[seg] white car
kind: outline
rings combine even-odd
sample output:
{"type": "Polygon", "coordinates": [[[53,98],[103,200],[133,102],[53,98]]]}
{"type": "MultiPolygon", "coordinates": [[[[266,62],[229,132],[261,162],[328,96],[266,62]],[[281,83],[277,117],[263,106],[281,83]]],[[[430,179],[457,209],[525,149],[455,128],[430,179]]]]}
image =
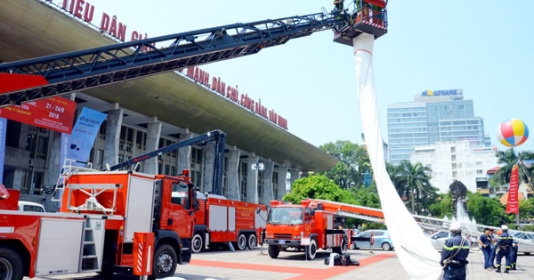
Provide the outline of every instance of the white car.
{"type": "Polygon", "coordinates": [[[19,211],[42,212],[46,212],[44,206],[38,203],[27,201],[19,201],[18,203],[18,207],[19,211]]]}
{"type": "Polygon", "coordinates": [[[510,233],[513,237],[515,239],[519,241],[518,244],[518,253],[523,253],[526,255],[528,255],[532,253],[530,252],[534,252],[534,234],[529,232],[517,232],[511,231],[510,233]]]}
{"type": "Polygon", "coordinates": [[[430,236],[430,239],[433,246],[436,250],[441,251],[446,240],[452,237],[452,235],[450,231],[439,231],[430,236]]]}

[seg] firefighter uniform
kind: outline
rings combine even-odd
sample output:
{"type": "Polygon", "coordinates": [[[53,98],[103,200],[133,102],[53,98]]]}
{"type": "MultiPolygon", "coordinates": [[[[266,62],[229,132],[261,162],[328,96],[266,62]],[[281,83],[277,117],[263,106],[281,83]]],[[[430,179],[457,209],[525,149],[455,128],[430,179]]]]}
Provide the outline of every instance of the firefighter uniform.
{"type": "Polygon", "coordinates": [[[517,259],[518,249],[518,245],[517,241],[513,240],[511,249],[510,250],[510,269],[512,270],[516,270],[517,259]]]}
{"type": "Polygon", "coordinates": [[[508,233],[508,227],[506,226],[502,226],[502,233],[496,244],[496,265],[497,269],[496,272],[499,273],[501,272],[501,262],[503,257],[505,257],[505,261],[506,261],[504,268],[505,268],[504,272],[509,274],[510,264],[510,255],[513,239],[508,233]]]}
{"type": "Polygon", "coordinates": [[[470,246],[470,242],[465,238],[461,237],[461,232],[458,225],[458,229],[453,225],[451,225],[451,232],[455,235],[446,241],[441,252],[441,258],[440,263],[444,269],[443,278],[444,279],[466,280],[466,266],[468,263],[467,258],[469,254],[470,246]]]}

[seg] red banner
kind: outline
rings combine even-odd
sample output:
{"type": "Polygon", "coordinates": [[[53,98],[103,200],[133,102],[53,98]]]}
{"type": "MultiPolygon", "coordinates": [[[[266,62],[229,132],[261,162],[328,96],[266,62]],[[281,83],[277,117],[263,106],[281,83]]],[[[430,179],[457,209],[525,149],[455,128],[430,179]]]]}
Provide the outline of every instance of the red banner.
{"type": "Polygon", "coordinates": [[[506,213],[513,213],[518,214],[519,212],[518,193],[519,181],[518,170],[518,166],[516,163],[512,168],[510,179],[510,184],[508,193],[508,197],[506,209],[506,213]]]}
{"type": "Polygon", "coordinates": [[[69,134],[72,132],[73,125],[76,106],[75,102],[62,97],[52,97],[44,99],[24,103],[21,105],[13,105],[8,107],[0,108],[0,117],[47,129],[69,134]]]}

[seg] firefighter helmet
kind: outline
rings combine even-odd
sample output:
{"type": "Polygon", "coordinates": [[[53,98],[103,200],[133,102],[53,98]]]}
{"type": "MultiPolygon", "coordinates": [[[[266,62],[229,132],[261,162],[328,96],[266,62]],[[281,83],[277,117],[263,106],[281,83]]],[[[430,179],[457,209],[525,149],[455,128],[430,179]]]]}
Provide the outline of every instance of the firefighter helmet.
{"type": "Polygon", "coordinates": [[[461,223],[457,221],[455,221],[451,223],[450,230],[452,232],[460,232],[461,230],[461,223]]]}

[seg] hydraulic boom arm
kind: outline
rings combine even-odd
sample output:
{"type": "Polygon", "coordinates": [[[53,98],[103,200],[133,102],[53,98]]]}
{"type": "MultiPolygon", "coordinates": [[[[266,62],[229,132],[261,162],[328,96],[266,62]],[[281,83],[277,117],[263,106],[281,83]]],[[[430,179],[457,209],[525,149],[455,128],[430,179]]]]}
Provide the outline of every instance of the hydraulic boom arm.
{"type": "Polygon", "coordinates": [[[364,32],[375,34],[376,38],[386,32],[385,26],[378,32],[368,29],[372,24],[359,24],[355,20],[355,15],[344,11],[330,14],[320,13],[247,23],[239,23],[130,42],[15,62],[0,64],[0,84],[8,85],[0,88],[0,108],[6,106],[81,90],[169,71],[255,54],[264,48],[281,45],[292,39],[310,35],[315,32],[331,29],[335,30],[335,42],[346,43],[348,37],[354,37],[364,32]],[[38,83],[29,83],[25,86],[13,85],[14,80],[11,74],[28,75],[28,79],[45,78],[38,83]]]}
{"type": "Polygon", "coordinates": [[[204,134],[167,146],[154,151],[143,154],[118,164],[114,165],[109,168],[110,171],[116,170],[136,164],[143,161],[183,147],[201,144],[213,141],[215,142],[215,152],[213,174],[213,183],[212,192],[215,194],[220,194],[221,190],[221,182],[226,138],[226,134],[219,130],[214,130],[204,134]]]}

